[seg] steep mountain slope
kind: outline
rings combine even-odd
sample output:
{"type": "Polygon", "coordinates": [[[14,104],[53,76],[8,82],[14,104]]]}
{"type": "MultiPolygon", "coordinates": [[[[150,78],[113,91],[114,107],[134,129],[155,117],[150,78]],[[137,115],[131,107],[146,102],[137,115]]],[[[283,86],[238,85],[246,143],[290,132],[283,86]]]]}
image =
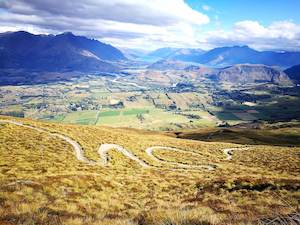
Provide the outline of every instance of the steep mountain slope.
{"type": "Polygon", "coordinates": [[[296,83],[300,83],[300,64],[295,66],[294,66],[285,70],[284,72],[288,75],[290,79],[294,80],[296,83]]]}
{"type": "Polygon", "coordinates": [[[280,70],[275,68],[263,65],[243,64],[239,64],[241,65],[236,65],[225,68],[220,70],[217,76],[217,79],[221,82],[237,83],[244,84],[249,83],[266,82],[270,82],[275,84],[290,85],[292,84],[292,82],[286,74],[280,70]]]}
{"type": "Polygon", "coordinates": [[[126,59],[120,51],[112,46],[100,42],[96,40],[92,40],[81,36],[76,36],[71,33],[65,33],[57,35],[35,35],[21,31],[20,32],[4,33],[0,34],[0,69],[18,69],[44,71],[99,71],[114,71],[118,68],[105,61],[116,61],[126,59]]]}

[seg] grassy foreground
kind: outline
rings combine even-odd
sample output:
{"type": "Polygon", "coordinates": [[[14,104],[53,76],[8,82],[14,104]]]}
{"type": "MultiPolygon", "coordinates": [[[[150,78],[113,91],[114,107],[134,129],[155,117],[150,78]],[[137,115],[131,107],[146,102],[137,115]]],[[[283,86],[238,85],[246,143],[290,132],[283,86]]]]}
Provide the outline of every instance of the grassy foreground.
{"type": "Polygon", "coordinates": [[[81,145],[88,159],[99,160],[97,150],[100,144],[108,143],[121,145],[149,164],[156,167],[146,169],[116,151],[109,151],[110,161],[109,166],[89,165],[77,160],[71,146],[66,142],[53,136],[30,129],[11,124],[0,124],[0,224],[135,224],[144,225],[157,224],[161,225],[180,224],[184,225],[213,224],[257,224],[263,219],[286,216],[294,212],[299,212],[300,190],[300,147],[261,145],[250,146],[249,151],[234,151],[232,160],[228,161],[222,150],[243,145],[219,142],[209,142],[178,139],[159,133],[128,129],[121,129],[88,125],[73,125],[53,123],[7,117],[0,117],[0,119],[20,121],[25,124],[46,129],[52,132],[63,134],[77,141],[81,145]],[[145,148],[158,145],[179,148],[188,152],[156,151],[154,155],[168,162],[179,162],[192,165],[202,164],[213,164],[217,168],[212,171],[205,170],[175,169],[167,163],[163,164],[155,161],[145,153],[145,148]],[[197,152],[196,156],[190,152],[197,152]]]}

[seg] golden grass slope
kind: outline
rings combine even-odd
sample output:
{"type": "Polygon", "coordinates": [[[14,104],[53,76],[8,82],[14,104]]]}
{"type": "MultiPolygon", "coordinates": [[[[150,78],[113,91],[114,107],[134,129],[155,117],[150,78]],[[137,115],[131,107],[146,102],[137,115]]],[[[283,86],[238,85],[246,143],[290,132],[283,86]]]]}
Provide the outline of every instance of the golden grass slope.
{"type": "Polygon", "coordinates": [[[30,129],[7,123],[0,124],[0,224],[186,224],[257,224],[257,219],[284,215],[296,211],[299,204],[300,170],[300,147],[276,147],[264,145],[256,145],[248,151],[235,151],[231,161],[227,161],[221,149],[242,146],[236,144],[217,142],[206,142],[178,139],[158,133],[127,129],[121,129],[97,126],[86,126],[51,123],[8,117],[0,117],[0,119],[20,121],[26,124],[69,136],[81,145],[88,159],[99,160],[97,152],[99,145],[106,143],[118,144],[134,153],[137,157],[158,168],[145,168],[116,151],[109,151],[110,161],[109,166],[91,165],[78,161],[71,146],[61,139],[30,129]],[[197,155],[189,153],[168,151],[154,151],[155,156],[166,161],[185,163],[190,165],[201,164],[213,164],[217,166],[214,171],[181,169],[172,170],[172,166],[154,161],[146,154],[145,149],[152,146],[166,146],[199,153],[197,155]]]}

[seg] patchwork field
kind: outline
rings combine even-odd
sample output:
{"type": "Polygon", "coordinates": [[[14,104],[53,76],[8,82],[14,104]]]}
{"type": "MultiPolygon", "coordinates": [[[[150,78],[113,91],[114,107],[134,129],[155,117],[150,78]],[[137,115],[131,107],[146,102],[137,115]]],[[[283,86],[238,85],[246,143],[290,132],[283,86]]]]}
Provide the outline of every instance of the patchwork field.
{"type": "Polygon", "coordinates": [[[92,124],[96,124],[98,119],[98,116],[100,116],[98,111],[92,110],[91,111],[85,110],[87,111],[82,111],[71,113],[66,114],[63,118],[63,119],[60,120],[60,118],[55,118],[62,122],[80,124],[85,124],[87,125],[92,124]]]}
{"type": "Polygon", "coordinates": [[[220,85],[210,81],[204,77],[198,78],[191,72],[185,72],[184,76],[177,71],[157,71],[145,70],[126,75],[91,76],[79,78],[68,82],[59,82],[40,85],[0,86],[0,114],[21,117],[68,123],[91,125],[107,125],[117,127],[129,127],[163,131],[215,127],[226,124],[231,125],[259,120],[266,121],[289,121],[293,119],[300,119],[300,87],[285,87],[269,84],[255,84],[244,87],[237,85],[220,85]]]}
{"type": "MultiPolygon", "coordinates": [[[[253,145],[245,143],[241,144],[197,141],[174,138],[168,134],[130,129],[105,127],[101,126],[61,124],[9,117],[0,117],[0,224],[153,224],[219,224],[257,224],[261,221],[280,216],[287,216],[298,211],[300,198],[299,191],[300,185],[299,174],[300,170],[299,145],[275,147],[270,143],[253,145]]],[[[295,136],[300,137],[299,128],[283,128],[295,136]]],[[[110,112],[103,117],[112,117],[110,112]]],[[[94,114],[85,115],[92,119],[94,114]]],[[[131,116],[128,110],[124,116],[131,116]]],[[[277,133],[285,138],[282,132],[277,133]]]]}

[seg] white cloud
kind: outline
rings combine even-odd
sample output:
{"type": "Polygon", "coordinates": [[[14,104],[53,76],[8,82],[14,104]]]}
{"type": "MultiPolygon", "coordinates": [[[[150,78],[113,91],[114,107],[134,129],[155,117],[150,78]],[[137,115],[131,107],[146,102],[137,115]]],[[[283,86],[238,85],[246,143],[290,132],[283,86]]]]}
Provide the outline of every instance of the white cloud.
{"type": "Polygon", "coordinates": [[[290,21],[280,21],[274,22],[268,26],[261,25],[258,21],[253,21],[248,20],[244,21],[236,22],[231,31],[227,31],[220,29],[207,32],[205,34],[201,41],[206,44],[210,47],[232,45],[248,45],[254,48],[264,50],[268,49],[287,50],[300,50],[300,25],[294,23],[290,21]]]}
{"type": "MultiPolygon", "coordinates": [[[[21,30],[25,30],[34,33],[58,33],[66,31],[71,31],[77,34],[86,36],[108,42],[118,47],[151,49],[168,46],[171,47],[191,47],[210,48],[219,46],[236,45],[247,45],[259,49],[267,49],[300,50],[300,26],[290,21],[283,21],[275,22],[266,27],[257,21],[247,20],[236,22],[230,31],[222,29],[223,21],[220,20],[217,13],[213,18],[214,30],[204,32],[203,25],[210,22],[208,16],[189,7],[184,0],[73,0],[0,0],[0,32],[21,30]]],[[[205,11],[214,11],[208,4],[201,7],[205,11]]]]}
{"type": "Polygon", "coordinates": [[[1,30],[14,30],[18,29],[37,32],[48,33],[57,33],[65,31],[71,31],[76,34],[85,35],[102,40],[112,40],[115,45],[124,47],[124,45],[133,45],[128,47],[138,47],[147,48],[150,46],[179,46],[197,44],[195,37],[195,33],[204,24],[209,23],[209,18],[205,15],[191,8],[182,0],[108,0],[83,0],[79,1],[67,0],[62,1],[60,0],[2,0],[0,4],[2,11],[0,14],[0,24],[1,30]],[[135,46],[136,43],[143,43],[139,46],[135,46]]]}
{"type": "Polygon", "coordinates": [[[183,21],[196,24],[204,24],[209,22],[209,18],[205,15],[192,9],[182,0],[133,0],[83,0],[79,1],[69,0],[42,0],[44,1],[36,0],[4,0],[2,7],[7,9],[13,13],[22,14],[55,15],[62,15],[68,17],[76,17],[98,19],[108,20],[131,23],[146,24],[158,25],[165,24],[173,24],[179,21],[183,21]]]}
{"type": "Polygon", "coordinates": [[[267,32],[267,29],[261,25],[256,21],[252,21],[246,20],[248,21],[243,21],[237,22],[234,26],[234,31],[236,34],[237,35],[242,38],[247,36],[256,37],[265,36],[267,32]]]}

